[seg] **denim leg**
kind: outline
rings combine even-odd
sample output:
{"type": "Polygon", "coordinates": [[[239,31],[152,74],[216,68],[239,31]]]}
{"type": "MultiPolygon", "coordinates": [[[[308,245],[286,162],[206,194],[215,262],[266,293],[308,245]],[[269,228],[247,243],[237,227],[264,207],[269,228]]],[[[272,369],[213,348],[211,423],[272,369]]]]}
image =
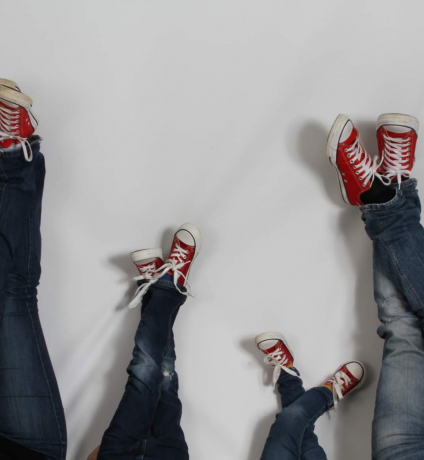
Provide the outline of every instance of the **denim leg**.
{"type": "Polygon", "coordinates": [[[0,152],[0,244],[0,260],[12,260],[8,272],[4,271],[4,261],[0,263],[0,436],[44,455],[49,459],[66,459],[66,424],[59,391],[38,315],[37,290],[40,276],[41,238],[40,231],[41,205],[45,172],[44,159],[37,144],[32,146],[34,157],[32,162],[26,162],[20,150],[10,154],[0,152]]]}
{"type": "MultiPolygon", "coordinates": [[[[284,372],[282,372],[277,383],[278,390],[281,396],[281,403],[283,409],[289,406],[301,396],[305,393],[302,380],[284,372]]],[[[318,438],[314,432],[314,424],[310,424],[305,431],[301,445],[301,460],[319,460],[327,458],[324,451],[318,442],[318,438]]],[[[300,375],[297,369],[294,370],[300,375]]]]}
{"type": "Polygon", "coordinates": [[[174,339],[172,334],[170,345],[163,362],[162,368],[164,376],[161,395],[154,418],[150,436],[148,439],[145,460],[189,460],[188,448],[181,425],[182,405],[178,396],[179,382],[175,367],[176,356],[174,339]]]}
{"type": "Polygon", "coordinates": [[[149,448],[149,440],[154,419],[162,393],[162,390],[167,373],[164,369],[164,361],[172,339],[172,327],[180,306],[185,302],[186,297],[177,291],[171,281],[160,280],[150,288],[151,296],[148,302],[144,305],[142,318],[135,335],[135,346],[133,352],[133,358],[127,369],[129,375],[124,394],[110,425],[103,436],[98,459],[143,459],[149,448]]]}
{"type": "Polygon", "coordinates": [[[333,400],[331,391],[322,387],[314,388],[305,392],[300,379],[282,371],[278,381],[278,387],[282,400],[283,409],[277,416],[272,426],[260,460],[275,460],[279,459],[290,460],[300,459],[317,460],[326,459],[325,453],[319,445],[317,438],[313,431],[315,420],[329,408],[333,400]]]}
{"type": "Polygon", "coordinates": [[[371,205],[362,207],[367,232],[373,242],[374,256],[374,289],[381,325],[378,330],[379,336],[385,340],[382,367],[378,386],[373,426],[373,458],[379,460],[416,460],[424,458],[424,382],[422,369],[424,369],[424,344],[422,328],[423,314],[423,290],[424,232],[419,222],[420,216],[420,205],[416,190],[416,181],[412,179],[402,184],[402,188],[391,202],[384,205],[371,205]]]}

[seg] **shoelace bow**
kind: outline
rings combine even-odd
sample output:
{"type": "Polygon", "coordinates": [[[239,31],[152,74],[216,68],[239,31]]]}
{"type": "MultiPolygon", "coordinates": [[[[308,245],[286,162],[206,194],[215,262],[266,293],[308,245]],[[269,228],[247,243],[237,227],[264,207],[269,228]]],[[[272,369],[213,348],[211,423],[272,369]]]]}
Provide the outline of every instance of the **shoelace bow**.
{"type": "Polygon", "coordinates": [[[396,177],[400,188],[402,175],[410,178],[411,172],[408,166],[410,154],[411,139],[410,137],[402,138],[394,138],[383,133],[384,145],[383,153],[384,167],[386,175],[389,179],[396,177]]]}
{"type": "Polygon", "coordinates": [[[333,394],[334,408],[336,409],[340,401],[344,398],[343,393],[343,388],[351,384],[351,379],[344,371],[340,371],[335,374],[336,375],[329,380],[332,382],[333,388],[333,394]]]}
{"type": "Polygon", "coordinates": [[[29,162],[32,161],[33,155],[31,147],[27,139],[25,139],[19,136],[19,124],[16,124],[20,117],[20,113],[19,108],[15,109],[8,109],[4,107],[0,106],[0,142],[6,140],[17,140],[21,145],[25,159],[29,162]]]}
{"type": "Polygon", "coordinates": [[[143,280],[147,280],[149,281],[140,285],[136,291],[133,299],[129,305],[129,308],[133,308],[137,306],[150,287],[169,271],[173,271],[173,281],[176,288],[181,294],[194,297],[186,276],[179,270],[190,261],[185,260],[189,251],[182,248],[176,243],[174,250],[170,255],[167,261],[160,267],[156,269],[153,263],[148,266],[142,268],[143,274],[133,278],[136,281],[143,280]],[[187,291],[181,291],[178,285],[178,280],[181,276],[184,278],[187,291]]]}
{"type": "Polygon", "coordinates": [[[273,380],[273,384],[276,384],[280,374],[282,369],[283,370],[293,376],[299,377],[297,373],[285,365],[289,362],[289,360],[285,353],[280,348],[268,354],[263,358],[265,363],[274,365],[273,380]]]}
{"type": "Polygon", "coordinates": [[[357,175],[365,188],[369,182],[371,186],[374,181],[375,177],[378,177],[384,184],[389,185],[391,181],[383,175],[377,172],[385,158],[383,157],[380,162],[377,155],[373,159],[368,155],[360,142],[359,141],[359,136],[352,145],[344,150],[346,152],[351,164],[358,162],[358,164],[353,166],[356,171],[356,175],[357,175]]]}

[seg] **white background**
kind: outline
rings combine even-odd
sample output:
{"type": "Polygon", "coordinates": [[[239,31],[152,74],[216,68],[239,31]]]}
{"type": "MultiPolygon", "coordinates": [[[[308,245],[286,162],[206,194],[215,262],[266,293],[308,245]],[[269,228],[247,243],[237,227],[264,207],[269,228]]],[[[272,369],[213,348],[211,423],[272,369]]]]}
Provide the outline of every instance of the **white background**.
{"type": "MultiPolygon", "coordinates": [[[[337,413],[319,419],[316,431],[330,459],[356,460],[370,458],[371,424],[383,342],[375,334],[378,324],[372,290],[371,245],[363,229],[359,211],[342,204],[335,172],[325,157],[326,134],[339,111],[349,114],[358,125],[369,152],[375,154],[375,121],[379,113],[397,111],[424,117],[423,2],[416,1],[215,1],[1,0],[0,57],[2,77],[15,79],[34,102],[48,168],[43,212],[43,273],[40,291],[40,314],[62,394],[68,422],[70,460],[82,460],[99,443],[122,394],[139,312],[125,308],[135,288],[131,278],[137,274],[127,254],[132,250],[160,245],[168,252],[174,230],[186,220],[197,224],[204,233],[204,248],[192,270],[191,281],[196,298],[188,300],[176,321],[176,337],[185,433],[193,460],[258,460],[271,423],[279,405],[270,381],[271,373],[252,343],[256,334],[273,328],[286,334],[308,389],[326,379],[342,362],[354,358],[364,361],[369,368],[369,385],[343,403],[337,413]]],[[[418,157],[415,176],[422,177],[424,164],[418,157]]]]}

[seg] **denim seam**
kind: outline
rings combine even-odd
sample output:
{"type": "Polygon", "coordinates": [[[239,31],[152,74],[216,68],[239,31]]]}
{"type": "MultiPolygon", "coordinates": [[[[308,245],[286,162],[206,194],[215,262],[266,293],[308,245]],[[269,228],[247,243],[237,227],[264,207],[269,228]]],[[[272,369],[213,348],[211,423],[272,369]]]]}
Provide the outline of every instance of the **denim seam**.
{"type": "MultiPolygon", "coordinates": [[[[155,407],[145,442],[144,447],[144,452],[142,458],[142,460],[144,459],[147,452],[147,443],[149,436],[150,438],[151,430],[156,414],[158,406],[160,400],[162,395],[163,381],[165,377],[164,377],[162,373],[162,380],[159,386],[159,392],[155,407]]],[[[172,329],[172,321],[174,314],[180,306],[179,304],[174,307],[170,316],[168,324],[168,339],[165,347],[162,352],[162,359],[160,368],[162,372],[163,362],[170,344],[171,335],[170,333],[172,329]]]]}
{"type": "MultiPolygon", "coordinates": [[[[65,459],[64,458],[64,442],[62,433],[59,422],[57,416],[56,406],[55,406],[51,389],[47,376],[43,359],[42,358],[41,352],[34,325],[32,314],[29,305],[28,286],[25,286],[25,292],[27,297],[26,304],[31,323],[32,328],[37,348],[38,353],[42,367],[45,379],[49,392],[50,398],[54,412],[61,443],[61,460],[65,459]]],[[[29,244],[28,271],[28,283],[30,283],[31,278],[30,265],[33,245],[31,231],[31,217],[30,215],[29,224],[29,244]]]]}

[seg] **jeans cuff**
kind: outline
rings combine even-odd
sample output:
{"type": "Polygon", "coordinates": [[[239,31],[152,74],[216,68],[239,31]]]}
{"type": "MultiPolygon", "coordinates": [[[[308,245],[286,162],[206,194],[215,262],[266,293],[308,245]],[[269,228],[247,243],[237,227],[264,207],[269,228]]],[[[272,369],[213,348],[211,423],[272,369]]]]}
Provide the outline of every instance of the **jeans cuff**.
{"type": "MultiPolygon", "coordinates": [[[[403,197],[403,195],[402,190],[399,190],[398,185],[397,183],[396,186],[396,193],[394,197],[389,201],[385,203],[377,204],[369,204],[358,207],[363,214],[366,214],[373,211],[379,211],[389,209],[397,205],[399,202],[403,197]]],[[[414,180],[416,179],[410,179],[412,180],[410,181],[414,180]]]]}

